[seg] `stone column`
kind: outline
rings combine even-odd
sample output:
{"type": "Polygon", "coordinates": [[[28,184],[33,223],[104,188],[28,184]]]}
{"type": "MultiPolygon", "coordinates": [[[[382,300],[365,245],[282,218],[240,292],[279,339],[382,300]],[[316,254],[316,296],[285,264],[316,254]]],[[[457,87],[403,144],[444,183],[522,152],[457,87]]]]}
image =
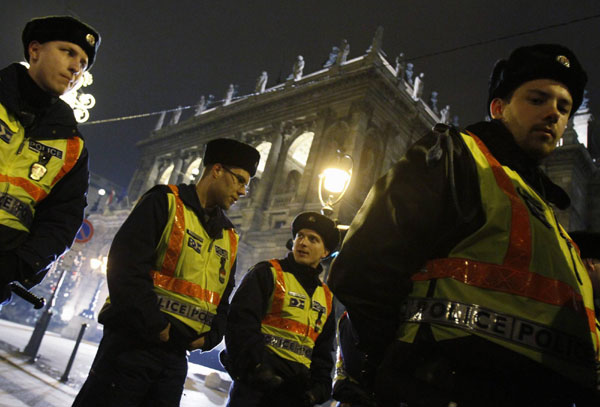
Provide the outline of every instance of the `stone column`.
{"type": "Polygon", "coordinates": [[[270,200],[277,176],[276,169],[282,156],[285,158],[285,154],[282,154],[283,141],[284,136],[279,129],[279,125],[276,130],[274,130],[272,135],[270,138],[271,146],[267,160],[265,164],[265,168],[260,178],[260,183],[256,191],[254,196],[251,197],[252,201],[252,207],[259,209],[266,209],[270,200]]]}
{"type": "Polygon", "coordinates": [[[183,163],[183,159],[180,157],[176,157],[174,160],[174,166],[173,170],[169,179],[169,184],[173,184],[176,185],[181,182],[182,178],[182,174],[181,171],[183,163]]]}
{"type": "Polygon", "coordinates": [[[328,126],[332,120],[334,115],[333,110],[326,109],[319,112],[313,127],[314,136],[306,165],[301,178],[296,195],[296,200],[302,203],[302,208],[305,208],[307,202],[311,202],[318,201],[318,187],[320,167],[319,167],[321,159],[326,156],[328,152],[324,151],[326,145],[325,134],[328,126]]]}

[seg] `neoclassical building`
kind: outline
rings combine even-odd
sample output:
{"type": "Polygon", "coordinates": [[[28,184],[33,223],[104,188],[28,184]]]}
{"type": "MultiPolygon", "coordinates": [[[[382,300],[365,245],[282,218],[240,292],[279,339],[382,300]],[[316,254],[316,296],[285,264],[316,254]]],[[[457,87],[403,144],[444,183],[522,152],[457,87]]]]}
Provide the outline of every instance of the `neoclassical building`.
{"type": "Polygon", "coordinates": [[[350,60],[341,52],[330,58],[331,64],[319,71],[304,75],[296,65],[292,77],[285,82],[269,88],[259,81],[255,93],[233,99],[230,93],[221,104],[205,109],[202,103],[191,116],[182,120],[180,111],[176,111],[169,125],[164,125],[164,116],[149,137],[138,143],[141,160],[129,187],[129,199],[134,202],[144,191],[159,183],[193,182],[200,169],[204,145],[210,140],[220,137],[230,137],[252,144],[261,152],[261,159],[256,177],[252,180],[249,193],[227,212],[241,236],[238,270],[243,271],[258,261],[284,255],[286,242],[290,237],[290,221],[301,211],[321,209],[318,194],[319,174],[336,160],[337,152],[350,155],[354,161],[351,185],[341,205],[335,207],[334,215],[342,223],[349,223],[361,204],[374,180],[402,156],[414,136],[423,134],[446,114],[419,97],[423,87],[422,77],[408,78],[405,70],[391,66],[378,47],[377,37],[366,54],[350,60]]]}

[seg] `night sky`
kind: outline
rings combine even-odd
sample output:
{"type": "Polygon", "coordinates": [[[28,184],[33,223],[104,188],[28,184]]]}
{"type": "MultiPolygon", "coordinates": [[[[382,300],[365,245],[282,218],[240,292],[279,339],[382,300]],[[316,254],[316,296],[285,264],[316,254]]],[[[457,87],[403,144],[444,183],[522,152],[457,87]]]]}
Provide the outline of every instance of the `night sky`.
{"type": "MultiPolygon", "coordinates": [[[[21,33],[26,22],[33,17],[52,14],[72,14],[94,26],[102,35],[102,43],[92,72],[95,82],[84,91],[95,95],[96,105],[91,111],[90,121],[108,119],[155,112],[197,104],[202,95],[214,94],[216,101],[223,98],[230,83],[238,85],[239,96],[251,93],[262,70],[269,73],[267,88],[288,77],[297,54],[306,60],[305,74],[318,70],[326,60],[332,47],[346,38],[350,45],[349,59],[365,54],[378,25],[384,26],[383,47],[391,64],[401,51],[415,66],[415,73],[425,72],[425,97],[433,90],[439,91],[439,108],[450,104],[452,116],[458,114],[461,126],[483,119],[486,113],[487,80],[494,62],[518,46],[544,42],[562,43],[574,51],[587,71],[590,106],[595,117],[600,117],[600,0],[373,0],[367,1],[345,0],[243,0],[114,1],[2,0],[0,48],[0,66],[23,60],[21,33]]],[[[149,136],[158,119],[156,115],[147,118],[81,126],[89,150],[91,170],[124,186],[128,184],[138,161],[136,142],[149,136]]],[[[191,115],[193,109],[182,114],[182,120],[191,115]]]]}

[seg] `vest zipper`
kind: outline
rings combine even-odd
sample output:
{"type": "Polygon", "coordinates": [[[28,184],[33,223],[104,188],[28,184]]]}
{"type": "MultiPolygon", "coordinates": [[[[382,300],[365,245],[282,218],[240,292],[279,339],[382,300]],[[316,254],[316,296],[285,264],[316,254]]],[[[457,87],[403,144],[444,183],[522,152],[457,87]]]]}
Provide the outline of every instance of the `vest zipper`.
{"type": "Polygon", "coordinates": [[[573,252],[574,248],[569,239],[563,234],[562,230],[559,225],[558,220],[556,217],[556,215],[553,210],[552,212],[556,224],[557,230],[558,230],[560,235],[565,241],[569,249],[569,253],[571,258],[572,263],[575,274],[580,285],[583,285],[583,283],[579,273],[578,270],[576,263],[573,256],[573,252]]]}
{"type": "Polygon", "coordinates": [[[24,145],[28,138],[25,135],[22,141],[17,150],[16,155],[18,155],[22,152],[24,145]]]}

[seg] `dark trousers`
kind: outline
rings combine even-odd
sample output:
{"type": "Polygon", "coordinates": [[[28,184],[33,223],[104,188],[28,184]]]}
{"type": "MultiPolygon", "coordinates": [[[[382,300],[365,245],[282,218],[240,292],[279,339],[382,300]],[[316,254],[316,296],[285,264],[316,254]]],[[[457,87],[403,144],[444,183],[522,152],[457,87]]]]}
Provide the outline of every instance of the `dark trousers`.
{"type": "Polygon", "coordinates": [[[179,406],[187,373],[187,355],[185,350],[176,350],[160,344],[136,343],[125,335],[106,328],[88,377],[81,389],[74,402],[72,407],[175,407],[179,406]]]}
{"type": "Polygon", "coordinates": [[[285,383],[280,387],[274,390],[264,391],[258,389],[255,385],[251,385],[243,381],[234,381],[230,390],[227,402],[226,407],[303,407],[302,396],[295,387],[289,383],[285,383]]]}
{"type": "Polygon", "coordinates": [[[525,357],[483,339],[474,336],[437,342],[431,340],[423,340],[412,344],[397,342],[387,350],[383,363],[379,367],[375,387],[380,406],[391,407],[399,406],[406,401],[409,407],[446,407],[450,401],[456,402],[459,407],[529,407],[533,406],[556,407],[572,407],[573,403],[578,407],[599,407],[600,402],[596,393],[581,387],[562,376],[525,357]]]}

